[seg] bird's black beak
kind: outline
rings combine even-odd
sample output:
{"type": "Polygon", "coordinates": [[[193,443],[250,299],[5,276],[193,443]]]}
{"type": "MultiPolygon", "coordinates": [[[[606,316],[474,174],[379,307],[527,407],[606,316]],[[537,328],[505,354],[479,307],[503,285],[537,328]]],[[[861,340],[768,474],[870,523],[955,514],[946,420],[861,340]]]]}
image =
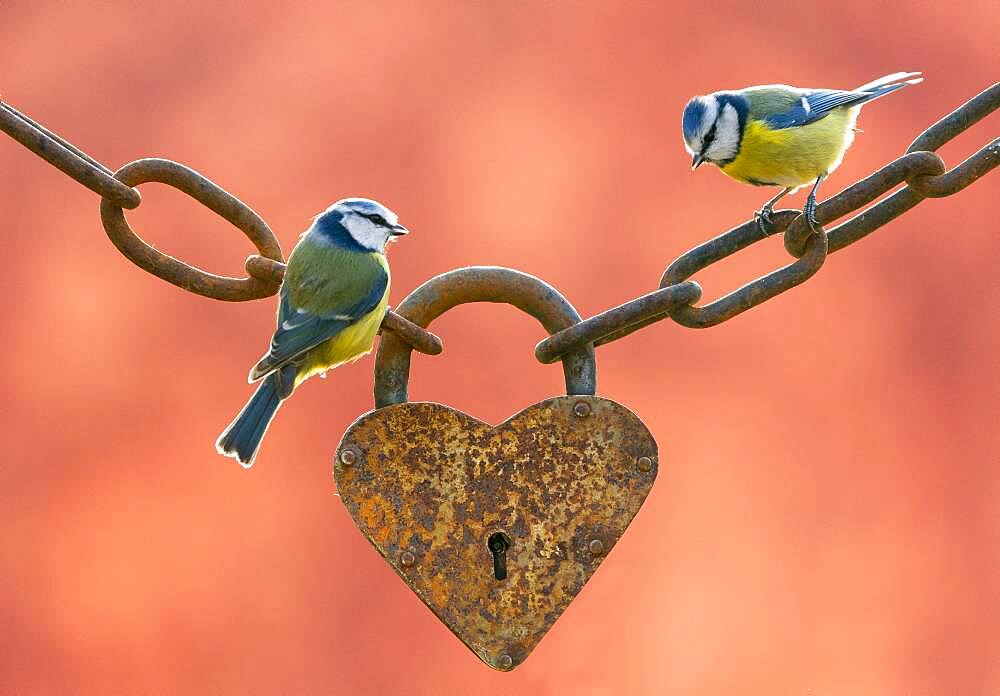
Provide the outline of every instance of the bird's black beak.
{"type": "Polygon", "coordinates": [[[400,236],[408,234],[409,230],[405,227],[399,224],[391,225],[390,232],[391,236],[400,236]]]}
{"type": "Polygon", "coordinates": [[[692,161],[692,171],[698,168],[704,161],[704,157],[700,154],[694,154],[692,161]]]}

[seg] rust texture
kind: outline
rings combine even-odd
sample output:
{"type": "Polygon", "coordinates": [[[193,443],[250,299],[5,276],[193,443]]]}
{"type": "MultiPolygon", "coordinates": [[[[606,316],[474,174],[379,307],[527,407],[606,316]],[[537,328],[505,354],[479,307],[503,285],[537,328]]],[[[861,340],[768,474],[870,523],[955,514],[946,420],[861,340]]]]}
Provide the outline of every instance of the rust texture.
{"type": "Polygon", "coordinates": [[[30,150],[86,187],[122,207],[132,209],[140,205],[141,197],[138,191],[115,179],[111,170],[48,129],[6,103],[0,102],[0,129],[30,150]]]}
{"type": "MultiPolygon", "coordinates": [[[[469,267],[448,272],[431,279],[410,293],[397,308],[398,314],[422,327],[427,327],[432,320],[451,308],[464,303],[489,302],[510,304],[535,317],[549,333],[555,333],[580,322],[580,316],[573,307],[557,290],[534,276],[510,269],[497,267],[469,267]]],[[[380,342],[376,358],[374,394],[376,407],[407,401],[411,347],[391,334],[380,342]]],[[[596,387],[596,372],[593,345],[583,345],[562,356],[568,394],[593,394],[596,387]]]]}
{"type": "Polygon", "coordinates": [[[576,347],[590,343],[600,344],[600,339],[621,326],[629,326],[648,318],[661,315],[683,305],[690,305],[701,297],[701,288],[696,282],[688,281],[660,289],[573,325],[550,336],[537,344],[535,350],[536,358],[541,362],[547,364],[558,360],[562,354],[576,347]]]}
{"type": "Polygon", "coordinates": [[[440,338],[389,309],[382,321],[380,331],[384,337],[385,330],[390,332],[412,348],[424,354],[437,355],[441,353],[444,348],[440,338]]]}
{"type": "MultiPolygon", "coordinates": [[[[215,275],[193,267],[152,247],[135,234],[125,218],[122,208],[108,199],[101,199],[101,218],[107,234],[116,247],[134,263],[150,273],[191,292],[220,300],[235,301],[265,297],[277,293],[277,286],[271,282],[252,277],[240,279],[215,275]]],[[[126,165],[115,173],[115,178],[130,186],[153,181],[169,185],[189,195],[234,225],[246,235],[262,255],[281,262],[282,256],[277,240],[265,222],[247,205],[192,169],[170,160],[151,158],[138,160],[126,165]]]]}
{"type": "MultiPolygon", "coordinates": [[[[818,271],[828,255],[864,237],[928,198],[953,195],[1000,165],[1000,138],[992,141],[950,171],[933,151],[1000,107],[1000,85],[996,83],[930,127],[914,141],[903,156],[817,206],[816,217],[822,225],[862,209],[905,181],[905,186],[825,233],[813,234],[798,211],[779,210],[767,235],[751,220],[683,254],[664,272],[659,289],[582,321],[572,310],[571,321],[539,317],[551,335],[536,346],[536,357],[545,364],[569,355],[563,366],[568,375],[575,371],[574,381],[586,382],[588,378],[581,370],[588,351],[669,317],[685,326],[699,328],[721,323],[803,282],[818,271]],[[785,248],[797,261],[754,281],[703,307],[692,306],[701,298],[700,287],[688,278],[695,272],[773,234],[783,233],[785,248]]],[[[248,300],[276,293],[283,269],[276,240],[259,217],[241,202],[191,170],[164,160],[141,160],[126,166],[116,175],[78,148],[6,103],[0,103],[0,129],[102,197],[102,218],[114,243],[126,256],[146,270],[192,292],[226,300],[248,300]],[[246,232],[262,254],[247,260],[248,279],[227,278],[206,273],[152,249],[129,229],[121,209],[138,207],[141,199],[134,183],[151,180],[163,181],[189,193],[246,232]]],[[[406,325],[401,316],[387,315],[384,360],[387,367],[375,391],[386,398],[380,405],[405,401],[405,372],[408,368],[410,347],[432,355],[440,352],[440,340],[423,329],[443,309],[437,296],[458,294],[457,302],[494,301],[517,303],[534,294],[535,301],[555,292],[550,286],[527,283],[514,270],[503,276],[484,268],[468,268],[433,279],[413,293],[399,310],[413,321],[406,325]]]]}
{"type": "MultiPolygon", "coordinates": [[[[771,298],[805,281],[817,272],[825,261],[827,254],[827,235],[820,227],[820,234],[811,234],[807,246],[807,254],[784,267],[755,280],[719,299],[702,307],[682,304],[667,312],[651,316],[610,332],[598,342],[603,343],[615,340],[668,316],[681,325],[692,328],[704,328],[718,324],[771,298]]],[[[727,232],[692,249],[673,262],[661,279],[661,289],[682,286],[696,272],[768,237],[755,220],[751,220],[727,232]]],[[[774,226],[781,226],[800,213],[791,211],[778,211],[774,217],[774,226]]]]}
{"type": "MultiPolygon", "coordinates": [[[[960,191],[1000,165],[1000,138],[995,139],[949,171],[943,161],[934,151],[1000,107],[1000,83],[996,83],[930,127],[913,142],[904,155],[817,206],[816,217],[822,226],[867,205],[903,182],[908,185],[820,236],[813,234],[798,211],[778,210],[766,236],[752,220],[684,253],[670,265],[661,278],[661,290],[685,281],[695,272],[771,235],[783,232],[785,249],[800,261],[756,280],[704,307],[693,307],[689,303],[631,322],[623,322],[599,338],[591,334],[579,336],[581,341],[589,339],[598,345],[614,341],[653,323],[669,317],[685,326],[697,328],[711,326],[730,319],[802,282],[817,271],[827,256],[859,240],[914,207],[926,198],[948,196],[960,191]]],[[[547,362],[555,352],[549,349],[535,352],[539,360],[547,362]]],[[[580,346],[579,341],[563,341],[560,347],[568,350],[580,346]]]]}
{"type": "Polygon", "coordinates": [[[334,472],[340,496],[361,532],[428,607],[487,665],[504,672],[521,664],[585,584],[637,514],[657,475],[657,447],[652,435],[634,414],[612,401],[592,396],[561,396],[531,406],[495,428],[451,408],[433,403],[402,403],[381,408],[360,417],[345,434],[335,458],[334,472]],[[502,580],[488,542],[498,534],[510,544],[504,554],[502,580]]]}
{"type": "MultiPolygon", "coordinates": [[[[828,240],[825,231],[819,227],[819,234],[812,234],[807,241],[806,253],[799,259],[782,268],[750,282],[729,294],[702,307],[682,306],[670,313],[672,319],[684,326],[692,328],[704,328],[718,324],[763,302],[805,281],[817,272],[826,260],[828,249],[828,240]]],[[[723,235],[726,239],[718,238],[702,245],[682,256],[666,270],[661,281],[661,287],[667,287],[685,281],[695,272],[742,249],[762,237],[758,234],[759,226],[755,223],[739,227],[732,236],[723,235]]]]}
{"type": "MultiPolygon", "coordinates": [[[[926,199],[954,194],[1000,165],[1000,139],[995,139],[950,171],[933,151],[1000,107],[1000,82],[939,121],[914,141],[906,154],[817,206],[816,215],[822,226],[874,204],[831,230],[813,234],[797,211],[779,210],[769,231],[750,220],[681,255],[664,271],[659,289],[585,320],[558,291],[535,277],[509,269],[489,267],[462,268],[433,278],[416,289],[385,319],[375,367],[375,411],[360,418],[346,434],[335,459],[335,475],[343,499],[359,528],[426,604],[489,666],[508,671],[522,662],[586,582],[636,514],[657,474],[656,444],[642,423],[622,406],[595,396],[594,348],[668,317],[687,327],[707,327],[723,322],[809,279],[832,253],[866,236],[926,199]],[[495,428],[439,404],[406,402],[411,350],[440,354],[442,342],[425,328],[447,309],[466,302],[507,302],[536,317],[551,336],[536,345],[536,357],[543,362],[562,360],[568,395],[534,405],[495,428]],[[778,232],[795,261],[699,308],[701,289],[691,275],[778,232]],[[904,182],[906,187],[878,200],[904,182]]],[[[189,291],[224,300],[248,300],[276,293],[285,270],[278,242],[264,221],[245,204],[193,170],[165,159],[137,160],[114,173],[79,149],[10,106],[0,103],[0,129],[102,197],[101,216],[109,236],[123,254],[142,268],[189,291]],[[249,278],[230,278],[208,274],[153,249],[132,232],[122,210],[140,205],[136,184],[159,181],[184,191],[242,230],[259,250],[245,262],[249,278]]]]}

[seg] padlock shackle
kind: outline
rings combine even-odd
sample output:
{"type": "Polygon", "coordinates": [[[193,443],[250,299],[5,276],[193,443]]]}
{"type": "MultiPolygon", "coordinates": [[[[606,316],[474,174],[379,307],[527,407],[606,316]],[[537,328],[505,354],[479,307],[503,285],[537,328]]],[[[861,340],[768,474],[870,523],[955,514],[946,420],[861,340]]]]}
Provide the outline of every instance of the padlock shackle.
{"type": "MultiPolygon", "coordinates": [[[[465,303],[486,302],[510,304],[535,317],[551,335],[581,321],[581,317],[571,304],[556,289],[534,276],[503,267],[469,267],[454,270],[432,278],[411,292],[394,311],[425,329],[436,318],[451,308],[465,303]]],[[[376,408],[407,401],[411,346],[398,339],[392,332],[384,332],[381,337],[375,363],[374,392],[376,408]]],[[[587,345],[562,357],[567,395],[594,395],[596,387],[596,363],[593,345],[587,345]]]]}

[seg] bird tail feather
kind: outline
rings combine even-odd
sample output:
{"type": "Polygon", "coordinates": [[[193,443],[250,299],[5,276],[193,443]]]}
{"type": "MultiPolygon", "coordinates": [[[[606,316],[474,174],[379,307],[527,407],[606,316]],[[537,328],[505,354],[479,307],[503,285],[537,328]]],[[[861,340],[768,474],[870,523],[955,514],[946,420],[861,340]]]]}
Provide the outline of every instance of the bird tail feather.
{"type": "Polygon", "coordinates": [[[261,383],[250,399],[230,425],[225,429],[216,442],[216,448],[219,453],[237,459],[246,469],[252,465],[263,437],[281,403],[291,392],[294,385],[295,369],[286,368],[271,373],[261,383]]]}
{"type": "Polygon", "coordinates": [[[852,91],[856,92],[867,93],[871,95],[865,102],[872,101],[906,86],[921,83],[923,79],[920,72],[897,72],[880,78],[859,87],[852,91]]]}

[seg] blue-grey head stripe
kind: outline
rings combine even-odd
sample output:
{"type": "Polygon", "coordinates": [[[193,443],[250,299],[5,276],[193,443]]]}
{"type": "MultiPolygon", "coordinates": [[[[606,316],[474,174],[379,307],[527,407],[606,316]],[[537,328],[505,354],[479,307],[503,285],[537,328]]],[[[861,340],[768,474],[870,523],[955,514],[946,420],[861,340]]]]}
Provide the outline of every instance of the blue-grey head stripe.
{"type": "Polygon", "coordinates": [[[316,218],[314,225],[316,232],[328,241],[341,248],[360,253],[370,252],[354,238],[342,223],[343,217],[340,212],[331,210],[323,213],[316,218]]]}
{"type": "Polygon", "coordinates": [[[693,137],[697,132],[700,125],[706,109],[704,103],[696,99],[694,99],[689,102],[684,111],[682,122],[682,128],[684,133],[687,138],[693,137]]]}

